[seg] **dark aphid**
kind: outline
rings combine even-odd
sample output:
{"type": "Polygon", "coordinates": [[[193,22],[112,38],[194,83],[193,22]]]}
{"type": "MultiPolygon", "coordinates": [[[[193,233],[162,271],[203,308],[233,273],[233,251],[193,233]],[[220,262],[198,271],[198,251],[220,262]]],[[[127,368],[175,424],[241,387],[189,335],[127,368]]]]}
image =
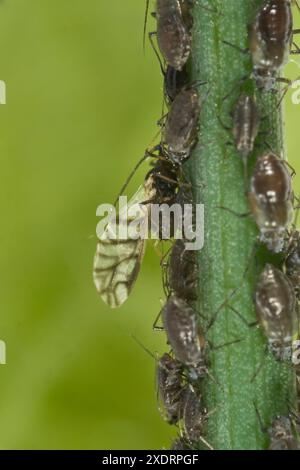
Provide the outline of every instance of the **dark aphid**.
{"type": "Polygon", "coordinates": [[[197,300],[197,281],[198,273],[197,252],[193,250],[186,250],[186,242],[178,238],[173,245],[169,260],[168,271],[168,287],[173,294],[187,302],[191,302],[197,300]]]}
{"type": "Polygon", "coordinates": [[[189,79],[187,71],[185,66],[180,71],[173,68],[172,66],[168,65],[164,74],[164,93],[168,103],[172,103],[177,95],[182,89],[188,85],[189,79]]]}
{"type": "Polygon", "coordinates": [[[165,420],[170,424],[176,424],[179,418],[180,410],[181,396],[183,391],[182,374],[183,367],[181,363],[166,353],[157,362],[156,372],[157,392],[160,406],[159,407],[161,413],[165,420]]]}
{"type": "Polygon", "coordinates": [[[250,188],[248,196],[251,211],[260,230],[260,238],[261,242],[265,243],[268,249],[273,252],[282,252],[284,245],[284,240],[287,229],[292,220],[293,212],[293,206],[292,202],[293,196],[291,185],[291,176],[286,167],[285,162],[274,154],[270,152],[259,157],[254,168],[250,183],[250,188]]]}
{"type": "Polygon", "coordinates": [[[199,95],[195,86],[188,89],[185,88],[180,91],[175,98],[171,106],[162,131],[162,144],[167,155],[170,160],[176,163],[181,163],[188,158],[191,150],[196,142],[197,136],[200,107],[199,95]]]}
{"type": "Polygon", "coordinates": [[[300,233],[295,229],[292,234],[292,238],[286,259],[285,260],[285,270],[286,274],[290,281],[293,286],[296,295],[299,301],[300,297],[300,233]]]}
{"type": "Polygon", "coordinates": [[[260,115],[255,99],[243,92],[239,97],[234,109],[233,116],[233,134],[236,148],[242,157],[245,163],[247,158],[253,150],[255,140],[259,131],[260,115]]]}
{"type": "MultiPolygon", "coordinates": [[[[151,204],[171,204],[175,203],[179,182],[180,168],[164,158],[159,158],[154,166],[148,173],[143,184],[128,203],[128,207],[120,210],[117,220],[110,221],[98,241],[93,267],[93,277],[95,286],[103,301],[112,308],[120,307],[127,299],[136,281],[144,255],[147,234],[151,211],[151,204]],[[135,214],[134,220],[139,220],[140,232],[137,238],[121,238],[119,229],[123,226],[128,228],[133,219],[127,215],[131,209],[135,214]]],[[[159,235],[162,227],[158,227],[159,235]]]]}
{"type": "Polygon", "coordinates": [[[273,420],[271,427],[267,430],[270,437],[270,441],[269,450],[300,450],[300,445],[298,440],[294,429],[294,425],[290,417],[284,416],[280,416],[273,420]]]}
{"type": "Polygon", "coordinates": [[[184,1],[180,0],[156,0],[157,36],[157,40],[160,51],[167,64],[178,70],[182,70],[189,57],[191,49],[191,35],[189,30],[189,26],[186,22],[186,6],[184,1]]]}
{"type": "Polygon", "coordinates": [[[198,324],[196,311],[183,300],[172,294],[167,301],[162,311],[162,317],[163,325],[167,335],[168,341],[176,358],[184,365],[189,368],[197,369],[197,376],[204,375],[207,371],[204,361],[205,340],[203,332],[198,324]]]}
{"type": "Polygon", "coordinates": [[[212,448],[203,437],[203,429],[207,414],[204,409],[202,403],[201,396],[195,392],[193,388],[187,388],[183,396],[182,407],[183,434],[185,439],[192,444],[201,441],[210,449],[212,450],[212,448]]]}
{"type": "Polygon", "coordinates": [[[257,84],[261,88],[268,91],[274,88],[277,77],[288,60],[292,45],[293,35],[293,18],[291,8],[291,2],[288,0],[268,0],[258,12],[254,21],[249,29],[249,34],[250,50],[253,62],[253,74],[257,84]]]}
{"type": "Polygon", "coordinates": [[[188,443],[183,439],[185,438],[180,437],[178,438],[176,438],[172,443],[170,450],[178,450],[176,451],[185,450],[190,450],[191,448],[188,443]]]}
{"type": "Polygon", "coordinates": [[[298,306],[292,285],[284,273],[272,265],[267,263],[257,285],[254,296],[254,301],[258,320],[262,327],[267,338],[270,350],[278,360],[286,360],[291,361],[292,357],[292,346],[294,341],[298,339],[299,333],[299,319],[298,306]]]}

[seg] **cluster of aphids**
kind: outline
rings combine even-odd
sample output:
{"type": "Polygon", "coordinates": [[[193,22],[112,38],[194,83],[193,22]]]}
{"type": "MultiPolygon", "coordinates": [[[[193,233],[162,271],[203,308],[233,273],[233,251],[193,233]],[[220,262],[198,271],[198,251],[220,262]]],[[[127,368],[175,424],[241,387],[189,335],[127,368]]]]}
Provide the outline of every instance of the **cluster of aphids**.
{"type": "MultiPolygon", "coordinates": [[[[184,177],[183,164],[189,157],[197,139],[201,102],[198,83],[191,83],[188,72],[191,49],[192,7],[196,0],[157,0],[154,15],[157,23],[156,32],[149,34],[152,45],[155,33],[162,61],[161,65],[164,77],[164,91],[167,113],[161,121],[161,136],[159,144],[146,152],[143,159],[152,158],[153,164],[142,185],[128,204],[126,215],[132,205],[139,203],[139,216],[147,228],[151,203],[181,204],[192,203],[192,192],[184,177]]],[[[161,313],[163,325],[171,351],[156,361],[158,395],[163,416],[168,422],[179,426],[179,437],[173,444],[174,449],[196,448],[201,441],[206,447],[212,448],[204,437],[204,426],[211,412],[206,411],[202,401],[200,388],[203,377],[210,375],[206,354],[208,343],[199,322],[199,314],[194,307],[197,296],[198,263],[196,253],[186,249],[186,239],[175,240],[168,257],[163,263],[164,281],[167,299],[161,313]]],[[[251,176],[247,195],[252,213],[260,232],[259,240],[273,253],[282,253],[283,265],[280,269],[270,264],[266,265],[256,287],[254,298],[258,320],[266,335],[270,350],[278,360],[292,361],[292,344],[299,336],[300,262],[300,233],[291,227],[295,205],[291,183],[292,175],[286,162],[273,152],[269,150],[258,157],[251,176]]],[[[253,64],[251,79],[262,92],[274,91],[278,81],[285,81],[277,78],[286,62],[293,48],[293,21],[290,0],[266,0],[263,6],[257,13],[249,31],[249,48],[253,64]]],[[[138,275],[145,248],[145,237],[126,239],[111,236],[126,220],[121,208],[117,221],[113,224],[109,223],[98,242],[94,263],[94,283],[102,299],[112,308],[118,307],[126,301],[138,275]]],[[[236,147],[242,158],[246,169],[260,129],[260,115],[254,94],[241,93],[233,112],[233,132],[236,147]]],[[[300,425],[297,414],[277,417],[269,429],[270,449],[299,448],[294,429],[300,425]]],[[[158,238],[162,238],[163,222],[157,228],[158,238]]],[[[297,372],[300,382],[300,365],[297,372]]]]}
{"type": "MultiPolygon", "coordinates": [[[[243,160],[245,170],[246,192],[250,210],[259,230],[259,242],[265,246],[272,256],[278,253],[280,261],[276,266],[270,263],[266,264],[258,280],[253,297],[258,322],[266,337],[269,352],[279,361],[286,361],[295,369],[299,398],[300,392],[299,340],[300,336],[299,297],[300,291],[300,235],[295,226],[296,215],[299,208],[299,202],[292,191],[292,178],[294,173],[286,161],[270,149],[259,154],[251,174],[249,182],[247,177],[248,159],[252,155],[260,129],[261,119],[255,96],[242,93],[237,101],[233,114],[233,132],[236,148],[243,160]]],[[[275,92],[278,81],[289,84],[290,80],[279,77],[280,73],[287,62],[291,53],[299,53],[299,49],[294,41],[294,34],[299,31],[293,30],[292,3],[297,3],[289,0],[267,0],[259,10],[249,29],[249,50],[251,54],[253,66],[250,78],[260,93],[275,92]]],[[[271,439],[270,449],[300,449],[299,438],[299,410],[293,410],[286,416],[277,416],[268,431],[271,439]]]]}

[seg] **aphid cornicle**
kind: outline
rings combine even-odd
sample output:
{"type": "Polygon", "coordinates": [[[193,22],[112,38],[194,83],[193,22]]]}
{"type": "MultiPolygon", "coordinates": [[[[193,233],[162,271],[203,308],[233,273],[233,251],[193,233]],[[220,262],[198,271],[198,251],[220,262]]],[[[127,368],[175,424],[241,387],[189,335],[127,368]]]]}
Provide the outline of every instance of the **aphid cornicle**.
{"type": "Polygon", "coordinates": [[[204,353],[206,344],[203,332],[198,324],[196,311],[183,300],[172,294],[167,301],[162,311],[162,319],[164,328],[170,345],[176,358],[187,367],[193,369],[197,376],[205,375],[207,371],[204,359],[204,353]]]}
{"type": "Polygon", "coordinates": [[[287,229],[292,220],[293,214],[293,195],[291,185],[291,176],[286,167],[285,162],[273,153],[269,152],[258,158],[252,174],[248,196],[251,211],[260,231],[260,241],[265,244],[270,251],[275,252],[281,252],[284,247],[284,241],[287,229]]]}
{"type": "Polygon", "coordinates": [[[194,87],[189,88],[183,88],[176,96],[171,106],[162,130],[162,144],[169,159],[175,163],[179,164],[189,157],[190,152],[196,142],[197,136],[199,115],[200,111],[200,104],[198,90],[194,87]]]}
{"type": "Polygon", "coordinates": [[[255,98],[243,92],[239,97],[233,111],[233,134],[236,148],[242,157],[245,164],[247,158],[253,150],[255,140],[259,131],[260,115],[255,98]]]}
{"type": "Polygon", "coordinates": [[[187,61],[189,57],[191,49],[191,35],[189,30],[189,26],[186,22],[186,6],[183,0],[156,0],[156,7],[157,29],[157,40],[160,51],[167,64],[172,66],[175,70],[181,70],[187,61]]]}
{"type": "Polygon", "coordinates": [[[268,91],[274,88],[276,81],[278,75],[288,60],[291,49],[293,36],[293,19],[290,0],[267,0],[258,12],[253,23],[249,29],[249,34],[250,50],[253,62],[253,75],[258,87],[268,91]]]}
{"type": "Polygon", "coordinates": [[[148,173],[144,183],[129,202],[127,207],[120,210],[117,220],[109,222],[98,241],[96,253],[94,258],[93,273],[94,284],[103,301],[113,308],[120,307],[127,299],[133,287],[138,275],[145,250],[146,234],[148,230],[148,225],[151,203],[162,204],[160,203],[172,204],[175,200],[179,182],[179,167],[164,158],[159,158],[154,167],[148,173]],[[139,220],[139,236],[135,238],[121,238],[119,232],[122,225],[128,228],[133,220],[128,214],[134,207],[134,220],[139,220]]]}
{"type": "Polygon", "coordinates": [[[258,320],[262,327],[268,341],[269,349],[278,360],[283,360],[292,361],[292,351],[293,341],[297,340],[299,336],[299,316],[298,305],[292,285],[284,273],[277,268],[270,264],[266,264],[255,290],[254,297],[254,301],[258,320]]]}
{"type": "Polygon", "coordinates": [[[183,392],[182,373],[183,366],[180,362],[173,358],[166,352],[157,362],[156,373],[157,393],[159,401],[159,409],[164,419],[170,424],[176,424],[179,418],[180,410],[181,396],[183,392]]]}
{"type": "Polygon", "coordinates": [[[269,450],[300,450],[300,444],[298,439],[293,430],[294,426],[290,417],[286,416],[280,416],[273,420],[271,427],[267,430],[270,437],[270,441],[269,450]]]}

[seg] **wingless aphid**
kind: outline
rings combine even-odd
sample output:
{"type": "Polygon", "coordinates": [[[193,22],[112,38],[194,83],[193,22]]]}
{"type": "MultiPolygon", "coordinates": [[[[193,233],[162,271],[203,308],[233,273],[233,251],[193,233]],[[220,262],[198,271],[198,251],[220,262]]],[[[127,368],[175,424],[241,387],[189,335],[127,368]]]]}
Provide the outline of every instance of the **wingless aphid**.
{"type": "Polygon", "coordinates": [[[290,243],[290,247],[288,247],[288,252],[284,263],[285,269],[286,274],[292,284],[298,300],[300,300],[300,234],[296,229],[292,233],[292,238],[290,243]]]}
{"type": "Polygon", "coordinates": [[[203,437],[203,430],[205,421],[208,415],[204,410],[200,394],[196,393],[193,388],[187,388],[183,396],[182,405],[182,412],[183,434],[185,440],[191,444],[196,444],[201,440],[209,449],[214,450],[211,446],[203,437]]]}
{"type": "Polygon", "coordinates": [[[255,98],[243,92],[239,97],[233,111],[233,134],[236,148],[243,160],[245,171],[245,180],[247,175],[247,160],[249,156],[253,151],[255,140],[258,134],[260,122],[260,115],[255,98]]]}
{"type": "Polygon", "coordinates": [[[164,419],[170,424],[176,424],[179,418],[180,410],[181,396],[183,392],[183,366],[179,361],[173,358],[166,352],[157,362],[156,373],[157,392],[159,403],[159,409],[164,419]]]}
{"type": "Polygon", "coordinates": [[[255,290],[254,297],[254,301],[258,320],[263,329],[267,339],[270,352],[279,360],[292,361],[292,350],[293,342],[299,338],[299,315],[298,306],[293,287],[284,273],[271,264],[267,264],[264,269],[255,290]]]}
{"type": "Polygon", "coordinates": [[[162,204],[160,203],[172,204],[175,200],[179,182],[180,168],[162,157],[157,162],[152,170],[147,174],[144,185],[140,187],[138,191],[128,203],[128,207],[121,209],[116,221],[109,222],[98,242],[94,261],[93,272],[94,284],[103,301],[113,308],[120,307],[127,299],[133,287],[139,272],[145,249],[145,244],[150,212],[151,203],[162,204]],[[133,218],[139,221],[139,236],[134,237],[120,238],[119,232],[122,226],[128,228],[133,218]],[[134,207],[134,217],[127,215],[134,207]]]}
{"type": "Polygon", "coordinates": [[[266,91],[274,89],[278,76],[288,61],[292,46],[293,40],[293,18],[290,0],[267,0],[258,12],[253,23],[249,29],[249,41],[253,64],[253,75],[258,87],[266,91]]]}
{"type": "Polygon", "coordinates": [[[267,247],[271,252],[281,252],[284,247],[284,240],[286,236],[287,229],[292,220],[293,214],[293,195],[291,185],[291,176],[286,167],[286,163],[273,153],[269,152],[259,157],[254,168],[250,182],[250,187],[248,197],[251,211],[258,226],[260,231],[260,239],[267,247]]]}
{"type": "Polygon", "coordinates": [[[186,241],[179,239],[174,242],[171,252],[168,265],[168,287],[170,292],[189,303],[197,300],[197,281],[198,273],[197,252],[193,250],[186,250],[186,241]]]}
{"type": "Polygon", "coordinates": [[[162,311],[162,319],[164,328],[166,332],[169,343],[177,360],[191,370],[191,374],[198,377],[203,376],[207,373],[204,356],[206,344],[204,334],[197,321],[197,315],[194,309],[187,304],[184,300],[172,294],[167,301],[162,311]]]}
{"type": "Polygon", "coordinates": [[[194,87],[182,89],[176,96],[171,106],[162,130],[162,145],[167,156],[170,160],[176,163],[182,163],[189,157],[191,150],[196,143],[200,110],[200,104],[198,90],[194,87]]]}
{"type": "MultiPolygon", "coordinates": [[[[188,7],[185,0],[157,0],[155,14],[157,22],[157,29],[156,33],[158,46],[163,57],[167,64],[178,70],[182,70],[189,57],[191,49],[191,35],[189,30],[190,24],[189,25],[190,20],[188,17],[188,7]]],[[[148,9],[149,0],[147,0],[147,11],[148,9]]],[[[153,33],[150,33],[150,40],[152,37],[153,33]]]]}
{"type": "Polygon", "coordinates": [[[267,430],[270,437],[270,441],[269,450],[300,450],[300,444],[295,432],[294,425],[291,418],[286,416],[280,416],[273,420],[271,427],[267,430]]]}

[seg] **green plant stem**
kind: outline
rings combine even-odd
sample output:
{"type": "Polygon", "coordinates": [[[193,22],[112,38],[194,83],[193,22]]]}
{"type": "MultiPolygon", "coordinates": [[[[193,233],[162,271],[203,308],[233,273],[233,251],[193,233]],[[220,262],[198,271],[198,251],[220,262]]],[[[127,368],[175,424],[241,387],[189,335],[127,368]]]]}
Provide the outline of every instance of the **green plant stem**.
{"type": "MultiPolygon", "coordinates": [[[[192,80],[207,81],[208,94],[202,86],[199,91],[203,97],[198,144],[188,164],[194,189],[196,202],[205,204],[205,246],[199,253],[199,295],[197,308],[208,318],[212,318],[214,313],[232,290],[240,285],[240,289],[230,303],[237,309],[248,323],[256,320],[252,299],[256,281],[266,259],[271,259],[265,251],[250,260],[258,232],[252,217],[240,218],[218,207],[223,206],[241,214],[249,211],[245,194],[244,176],[242,160],[232,146],[226,145],[227,141],[232,140],[232,135],[226,132],[220,123],[218,117],[231,124],[230,112],[239,92],[239,80],[251,71],[251,57],[221,42],[225,40],[242,48],[247,48],[247,26],[253,18],[262,0],[199,0],[194,7],[194,16],[192,62],[192,80]],[[227,100],[222,99],[233,90],[227,100]],[[249,272],[244,276],[247,266],[249,272]]],[[[259,327],[250,328],[227,307],[222,309],[207,335],[213,345],[208,357],[210,364],[210,373],[213,379],[207,378],[202,385],[203,401],[210,415],[206,423],[205,437],[215,449],[265,449],[268,445],[268,435],[262,429],[255,411],[254,402],[258,408],[264,425],[268,427],[276,415],[288,413],[288,400],[294,401],[294,373],[288,365],[275,361],[266,351],[266,341],[259,327]],[[215,350],[212,349],[235,339],[242,339],[240,343],[215,350]],[[261,369],[254,381],[253,376],[260,365],[261,369]]],[[[262,129],[268,131],[267,142],[279,155],[284,151],[281,112],[277,109],[278,94],[266,93],[258,99],[264,118],[262,129]]],[[[257,155],[267,149],[261,137],[254,153],[251,157],[250,172],[257,155]]]]}

